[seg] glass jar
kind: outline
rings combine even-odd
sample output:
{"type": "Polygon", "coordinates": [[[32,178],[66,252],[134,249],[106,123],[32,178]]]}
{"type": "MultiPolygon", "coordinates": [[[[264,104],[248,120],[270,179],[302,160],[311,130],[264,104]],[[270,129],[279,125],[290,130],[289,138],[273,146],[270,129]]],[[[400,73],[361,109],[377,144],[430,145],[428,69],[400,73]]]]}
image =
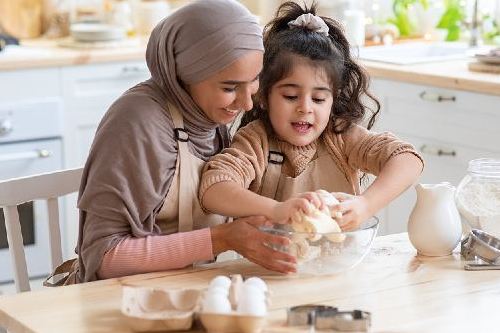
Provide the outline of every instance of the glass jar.
{"type": "Polygon", "coordinates": [[[481,158],[470,161],[468,167],[467,174],[461,181],[456,190],[455,199],[457,207],[462,217],[468,224],[472,228],[485,231],[496,237],[500,237],[500,159],[481,158]]]}

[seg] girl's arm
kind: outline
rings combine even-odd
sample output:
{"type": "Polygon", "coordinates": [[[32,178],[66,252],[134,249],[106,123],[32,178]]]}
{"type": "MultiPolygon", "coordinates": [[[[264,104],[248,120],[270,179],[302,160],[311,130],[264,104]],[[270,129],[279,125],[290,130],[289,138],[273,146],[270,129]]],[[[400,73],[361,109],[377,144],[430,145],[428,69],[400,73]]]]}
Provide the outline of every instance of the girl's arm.
{"type": "Polygon", "coordinates": [[[202,206],[209,211],[222,215],[234,217],[240,217],[256,215],[261,215],[273,220],[273,211],[278,201],[257,194],[241,187],[238,183],[227,181],[223,182],[215,183],[206,190],[202,198],[202,206]]]}
{"type": "Polygon", "coordinates": [[[409,153],[405,153],[393,157],[385,164],[378,176],[370,186],[364,191],[362,195],[370,204],[370,209],[374,214],[387,205],[417,181],[423,169],[423,165],[420,159],[413,154],[409,153]]]}
{"type": "Polygon", "coordinates": [[[385,163],[375,181],[359,196],[355,196],[343,193],[333,193],[341,202],[336,208],[343,213],[342,219],[338,221],[343,230],[352,230],[357,228],[364,221],[375,214],[381,209],[387,205],[413,184],[416,182],[423,169],[422,161],[415,155],[411,153],[402,153],[391,158],[385,163]]]}
{"type": "Polygon", "coordinates": [[[312,193],[303,193],[300,197],[292,198],[282,203],[272,199],[262,196],[242,187],[235,182],[229,181],[214,183],[205,191],[201,199],[202,205],[208,211],[222,215],[234,217],[256,216],[257,215],[264,216],[275,223],[286,223],[297,209],[305,212],[309,212],[311,208],[310,202],[319,207],[321,203],[316,194],[312,193]]]}

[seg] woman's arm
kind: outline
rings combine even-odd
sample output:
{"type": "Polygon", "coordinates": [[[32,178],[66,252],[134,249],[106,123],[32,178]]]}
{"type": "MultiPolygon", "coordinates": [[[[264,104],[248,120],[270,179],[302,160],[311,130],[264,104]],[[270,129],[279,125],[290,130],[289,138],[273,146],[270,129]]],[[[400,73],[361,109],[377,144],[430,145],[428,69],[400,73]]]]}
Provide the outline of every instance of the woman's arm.
{"type": "Polygon", "coordinates": [[[148,236],[139,238],[131,237],[124,238],[113,248],[106,252],[97,273],[100,279],[104,279],[151,272],[169,270],[182,268],[198,261],[214,260],[214,255],[212,251],[211,233],[209,228],[189,232],[166,235],[148,236]]]}

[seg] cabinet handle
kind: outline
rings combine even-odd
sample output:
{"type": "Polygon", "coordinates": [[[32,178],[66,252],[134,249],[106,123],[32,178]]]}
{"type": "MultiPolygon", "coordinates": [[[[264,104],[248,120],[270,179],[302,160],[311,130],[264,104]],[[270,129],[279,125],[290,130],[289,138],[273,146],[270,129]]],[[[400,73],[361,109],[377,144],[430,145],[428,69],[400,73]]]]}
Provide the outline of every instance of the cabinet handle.
{"type": "Polygon", "coordinates": [[[451,149],[444,149],[437,147],[423,144],[420,148],[420,151],[427,154],[439,156],[456,156],[457,154],[455,150],[451,149]]]}
{"type": "Polygon", "coordinates": [[[12,122],[8,119],[4,119],[0,120],[0,138],[1,136],[5,136],[7,135],[13,131],[13,127],[12,122]]]}
{"type": "Polygon", "coordinates": [[[446,101],[450,102],[454,102],[456,101],[456,97],[452,95],[448,96],[430,92],[424,91],[420,93],[419,97],[424,100],[426,101],[435,102],[446,102],[446,101]]]}
{"type": "Polygon", "coordinates": [[[6,162],[24,160],[28,159],[47,158],[51,156],[52,152],[48,150],[44,149],[36,149],[36,150],[24,152],[12,153],[8,154],[0,155],[0,162],[6,162]]]}

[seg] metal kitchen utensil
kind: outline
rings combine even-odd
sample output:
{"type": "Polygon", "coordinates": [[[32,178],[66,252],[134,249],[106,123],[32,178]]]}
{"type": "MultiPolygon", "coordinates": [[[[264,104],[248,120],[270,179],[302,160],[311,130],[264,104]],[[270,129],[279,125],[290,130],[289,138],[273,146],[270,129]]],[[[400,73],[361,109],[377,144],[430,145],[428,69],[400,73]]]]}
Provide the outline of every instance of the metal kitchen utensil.
{"type": "Polygon", "coordinates": [[[371,325],[371,313],[359,310],[347,311],[340,311],[335,307],[319,305],[303,305],[289,308],[287,312],[287,322],[288,326],[313,326],[319,330],[331,330],[353,332],[351,331],[367,332],[371,325]]]}
{"type": "Polygon", "coordinates": [[[476,229],[472,229],[467,237],[462,241],[461,246],[461,253],[462,257],[466,260],[474,260],[476,256],[483,260],[487,263],[493,265],[500,265],[500,239],[497,238],[481,230],[476,229]]]}
{"type": "Polygon", "coordinates": [[[464,269],[467,270],[471,271],[484,270],[500,270],[500,264],[490,264],[482,262],[483,263],[477,262],[468,262],[464,264],[464,269]]]}
{"type": "Polygon", "coordinates": [[[352,310],[354,311],[317,312],[315,318],[316,319],[315,328],[322,330],[349,331],[356,331],[367,332],[371,325],[371,313],[359,310],[352,310]]]}
{"type": "Polygon", "coordinates": [[[331,306],[319,305],[302,305],[293,307],[287,309],[287,326],[303,326],[314,325],[315,321],[315,316],[317,312],[324,311],[337,311],[337,308],[331,306]]]}

